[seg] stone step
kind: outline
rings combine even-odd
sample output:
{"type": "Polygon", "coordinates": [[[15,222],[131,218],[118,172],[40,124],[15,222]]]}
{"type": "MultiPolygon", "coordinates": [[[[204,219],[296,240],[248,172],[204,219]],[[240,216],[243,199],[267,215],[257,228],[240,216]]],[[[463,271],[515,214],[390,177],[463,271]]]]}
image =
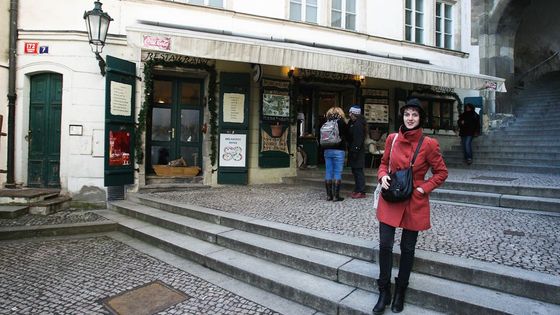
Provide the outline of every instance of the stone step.
{"type": "Polygon", "coordinates": [[[552,166],[527,165],[519,164],[508,164],[503,162],[499,164],[491,163],[487,163],[483,161],[477,161],[476,158],[471,165],[467,165],[461,161],[455,161],[451,160],[446,162],[447,166],[450,168],[473,169],[512,172],[538,173],[543,174],[551,174],[556,175],[560,174],[560,167],[552,166]]]}
{"type": "Polygon", "coordinates": [[[66,224],[57,224],[34,226],[0,227],[0,240],[10,240],[39,237],[50,237],[68,235],[77,235],[93,233],[102,233],[114,231],[117,229],[118,225],[111,221],[105,220],[100,221],[66,224]]]}
{"type": "Polygon", "coordinates": [[[0,189],[0,204],[25,205],[38,202],[58,196],[60,193],[60,189],[53,189],[31,188],[24,188],[20,189],[0,189]]]}
{"type": "MultiPolygon", "coordinates": [[[[494,149],[489,149],[485,150],[477,150],[473,152],[476,158],[484,159],[488,158],[501,159],[525,159],[535,161],[560,161],[560,152],[556,153],[543,153],[537,152],[533,149],[528,152],[510,151],[498,151],[494,149]]],[[[456,157],[463,158],[463,153],[458,146],[457,149],[450,151],[444,151],[443,154],[444,157],[456,157]]]]}
{"type": "MultiPolygon", "coordinates": [[[[487,206],[551,212],[560,213],[560,190],[556,188],[544,187],[514,187],[502,185],[474,183],[446,182],[442,187],[435,190],[430,194],[430,200],[448,201],[457,203],[483,205],[487,206]],[[523,202],[515,202],[521,199],[523,202]]],[[[291,182],[315,186],[319,188],[324,187],[324,181],[319,178],[294,178],[291,182]]],[[[354,186],[353,178],[342,180],[342,191],[351,192],[354,186]]],[[[366,192],[373,192],[377,183],[369,178],[366,181],[366,192]]]]}
{"type": "Polygon", "coordinates": [[[139,192],[143,193],[158,192],[173,191],[187,189],[197,189],[210,188],[210,186],[199,183],[168,183],[163,182],[159,183],[154,183],[145,185],[139,188],[139,192]]]}
{"type": "Polygon", "coordinates": [[[528,139],[532,138],[534,140],[538,139],[541,140],[553,141],[556,137],[557,139],[560,132],[560,128],[557,130],[548,130],[528,129],[524,130],[513,127],[506,130],[495,131],[489,134],[488,137],[495,138],[500,138],[509,137],[511,136],[516,138],[514,139],[528,139]]]}
{"type": "Polygon", "coordinates": [[[34,214],[47,215],[66,209],[70,207],[71,197],[67,196],[59,196],[57,197],[48,199],[30,204],[29,209],[29,213],[34,214]]]}
{"type": "MultiPolygon", "coordinates": [[[[560,145],[555,146],[553,145],[548,145],[545,143],[539,143],[537,142],[532,145],[522,146],[516,146],[508,145],[477,143],[475,139],[472,146],[474,152],[486,152],[491,151],[493,152],[497,150],[501,152],[513,152],[528,153],[541,152],[547,154],[556,154],[560,153],[560,145]]],[[[450,146],[450,151],[457,151],[462,152],[462,147],[457,145],[450,146]]]]}
{"type": "MultiPolygon", "coordinates": [[[[128,217],[114,218],[119,215],[115,213],[110,218],[118,222],[125,232],[204,265],[210,268],[321,311],[328,314],[352,313],[365,314],[370,313],[377,296],[369,291],[373,290],[374,276],[378,273],[375,263],[346,257],[329,263],[337,269],[334,281],[277,264],[276,254],[263,253],[295,252],[299,255],[300,263],[292,263],[300,269],[302,260],[311,266],[323,261],[318,254],[310,255],[293,248],[282,248],[291,244],[281,243],[277,240],[269,240],[261,236],[251,240],[247,232],[233,230],[221,233],[227,238],[258,248],[255,252],[270,259],[269,261],[237,251],[238,244],[233,244],[236,251],[220,245],[221,234],[216,236],[217,243],[210,243],[128,217]],[[369,296],[367,300],[361,300],[360,307],[355,304],[359,299],[350,296],[357,293],[362,297],[369,296]],[[366,288],[360,288],[360,283],[365,284],[366,288]],[[367,305],[362,305],[366,301],[367,305]]],[[[539,305],[555,310],[554,305],[525,298],[476,286],[414,273],[409,290],[410,302],[424,303],[423,307],[434,308],[439,311],[456,313],[462,310],[469,310],[473,312],[487,312],[504,311],[511,312],[515,308],[509,308],[511,301],[522,300],[525,306],[517,305],[524,312],[532,310],[539,305]],[[481,303],[478,297],[488,293],[497,294],[502,298],[490,303],[481,303]],[[448,289],[452,285],[456,290],[456,296],[451,298],[448,289]]],[[[509,280],[515,282],[521,280],[525,283],[543,286],[552,289],[557,286],[555,282],[543,282],[538,273],[520,271],[525,277],[509,280]]],[[[556,299],[555,294],[544,296],[539,292],[539,299],[556,299]]],[[[492,272],[485,268],[488,263],[484,263],[479,267],[481,272],[492,272]]],[[[505,268],[504,272],[513,272],[515,268],[505,268]]],[[[418,260],[422,261],[426,258],[420,254],[418,260]]],[[[456,271],[453,276],[458,276],[456,271]]]]}
{"type": "Polygon", "coordinates": [[[537,150],[537,147],[547,147],[556,149],[560,148],[560,143],[550,142],[545,140],[539,141],[539,137],[534,137],[533,140],[527,139],[513,139],[513,137],[508,137],[504,139],[500,138],[488,137],[479,137],[473,140],[473,146],[476,142],[477,145],[490,145],[494,146],[496,145],[516,147],[526,146],[533,147],[537,150]]]}
{"type": "MultiPolygon", "coordinates": [[[[541,166],[549,166],[554,167],[560,169],[560,160],[556,159],[534,159],[523,157],[517,157],[513,156],[507,157],[502,157],[493,155],[473,153],[475,162],[479,161],[488,164],[508,164],[512,165],[541,166]]],[[[463,162],[463,156],[462,152],[445,152],[444,159],[446,163],[459,163],[463,162]]]]}
{"type": "Polygon", "coordinates": [[[203,176],[166,176],[150,175],[146,175],[146,185],[148,186],[169,185],[178,184],[176,185],[184,184],[188,185],[189,184],[193,185],[197,184],[202,185],[203,180],[203,176]]]}
{"type": "Polygon", "coordinates": [[[11,219],[16,218],[29,212],[29,207],[27,206],[18,205],[12,206],[7,205],[9,206],[0,205],[0,219],[11,219]]]}

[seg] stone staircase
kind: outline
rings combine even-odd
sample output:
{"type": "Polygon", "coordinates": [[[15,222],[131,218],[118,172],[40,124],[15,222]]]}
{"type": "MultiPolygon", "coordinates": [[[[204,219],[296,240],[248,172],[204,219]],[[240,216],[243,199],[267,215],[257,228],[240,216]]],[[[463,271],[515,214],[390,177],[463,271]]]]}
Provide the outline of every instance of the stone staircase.
{"type": "Polygon", "coordinates": [[[14,218],[27,213],[45,215],[69,208],[71,199],[69,196],[61,195],[59,189],[27,188],[23,188],[19,189],[0,189],[0,218],[14,218]]]}
{"type": "MultiPolygon", "coordinates": [[[[374,279],[378,273],[378,266],[375,262],[378,252],[375,242],[251,218],[236,214],[159,199],[152,196],[140,194],[129,194],[127,200],[109,203],[111,209],[96,212],[118,223],[120,231],[207,267],[282,297],[315,309],[323,314],[370,314],[377,297],[374,279]]],[[[437,312],[453,314],[560,314],[560,277],[554,276],[483,262],[418,250],[407,298],[404,314],[433,314],[437,312]]],[[[400,255],[396,247],[395,260],[400,255]]]]}
{"type": "MultiPolygon", "coordinates": [[[[487,206],[551,212],[560,213],[560,187],[545,187],[513,186],[506,183],[502,184],[479,181],[480,182],[469,182],[448,179],[442,186],[433,191],[430,195],[431,200],[454,202],[472,205],[473,204],[487,206]]],[[[284,183],[296,183],[324,188],[324,171],[320,170],[310,170],[299,170],[297,177],[284,178],[284,183]]],[[[346,170],[342,174],[342,189],[346,196],[354,187],[354,181],[353,176],[350,171],[346,170]]],[[[373,192],[377,184],[376,170],[370,172],[366,172],[366,192],[373,192]]]]}
{"type": "Polygon", "coordinates": [[[453,146],[450,150],[443,153],[447,166],[453,168],[465,168],[501,171],[524,172],[552,174],[560,174],[560,142],[558,138],[560,130],[560,80],[556,79],[538,83],[519,93],[516,100],[519,105],[516,120],[506,128],[490,132],[488,135],[478,137],[473,141],[474,163],[468,166],[463,162],[462,150],[459,145],[453,146]]]}

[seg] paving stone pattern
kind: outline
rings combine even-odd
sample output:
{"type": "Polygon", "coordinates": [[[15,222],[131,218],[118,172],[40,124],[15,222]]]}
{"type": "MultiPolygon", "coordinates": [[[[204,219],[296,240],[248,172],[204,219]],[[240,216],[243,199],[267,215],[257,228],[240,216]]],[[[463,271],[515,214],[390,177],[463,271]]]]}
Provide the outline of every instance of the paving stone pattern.
{"type": "MultiPolygon", "coordinates": [[[[465,206],[432,202],[432,229],[420,233],[417,248],[429,251],[486,261],[560,276],[560,216],[521,212],[510,209],[501,209],[465,206]]],[[[370,193],[366,199],[346,199],[341,202],[329,202],[324,200],[325,194],[321,189],[299,185],[270,184],[247,186],[222,186],[205,190],[153,193],[153,195],[170,200],[188,203],[262,219],[323,231],[371,240],[378,240],[378,222],[372,209],[372,198],[370,193]]],[[[401,236],[397,234],[397,243],[401,236]]]]}
{"type": "Polygon", "coordinates": [[[108,237],[84,238],[86,239],[14,241],[0,243],[0,314],[111,314],[102,305],[102,300],[155,280],[159,280],[187,294],[191,298],[157,314],[278,314],[273,311],[178,269],[108,237]]]}
{"type": "Polygon", "coordinates": [[[28,214],[12,219],[0,219],[0,227],[30,226],[60,224],[66,224],[101,221],[106,219],[92,212],[80,211],[69,209],[45,216],[46,215],[38,215],[28,214]]]}

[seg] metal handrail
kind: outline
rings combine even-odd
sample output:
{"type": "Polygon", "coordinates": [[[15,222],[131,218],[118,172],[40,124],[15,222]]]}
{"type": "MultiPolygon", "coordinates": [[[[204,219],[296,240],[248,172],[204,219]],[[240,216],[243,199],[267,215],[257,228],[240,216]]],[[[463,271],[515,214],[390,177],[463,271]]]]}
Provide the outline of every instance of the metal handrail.
{"type": "Polygon", "coordinates": [[[538,64],[534,66],[530,69],[518,77],[518,84],[522,82],[522,80],[526,77],[531,73],[536,72],[534,71],[540,68],[545,64],[549,62],[555,58],[556,57],[560,55],[560,51],[556,51],[550,56],[538,64]]]}

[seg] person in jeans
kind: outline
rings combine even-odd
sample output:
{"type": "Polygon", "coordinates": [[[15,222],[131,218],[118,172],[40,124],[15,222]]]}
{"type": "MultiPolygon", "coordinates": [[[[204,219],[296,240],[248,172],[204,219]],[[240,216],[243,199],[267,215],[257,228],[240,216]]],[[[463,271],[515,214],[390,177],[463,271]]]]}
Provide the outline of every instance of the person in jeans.
{"type": "Polygon", "coordinates": [[[345,157],[346,142],[344,138],[347,133],[347,125],[345,119],[344,111],[340,107],[334,106],[327,111],[326,116],[327,121],[332,120],[336,120],[338,125],[339,133],[341,140],[338,144],[330,146],[324,148],[325,167],[326,171],[325,176],[325,183],[327,194],[327,201],[341,201],[345,199],[340,196],[341,178],[342,170],[344,165],[345,157]]]}
{"type": "MultiPolygon", "coordinates": [[[[430,228],[430,213],[429,194],[446,180],[448,173],[437,140],[425,136],[413,168],[413,192],[410,199],[398,202],[389,202],[380,197],[376,213],[379,224],[379,277],[377,283],[380,294],[372,313],[379,315],[383,313],[386,306],[392,303],[391,310],[396,313],[401,312],[404,306],[405,292],[407,288],[413,264],[417,238],[419,232],[430,228]],[[395,290],[394,295],[391,299],[391,274],[393,259],[393,247],[396,228],[402,228],[402,234],[400,242],[401,251],[398,276],[395,280],[395,290]],[[433,176],[425,180],[426,174],[430,168],[433,176]]],[[[398,132],[387,137],[385,149],[377,175],[379,181],[384,189],[389,188],[389,163],[391,170],[398,170],[410,167],[411,160],[423,134],[422,123],[426,117],[419,99],[411,99],[400,110],[403,120],[398,132]],[[393,139],[397,137],[393,146],[393,139]]]]}
{"type": "Polygon", "coordinates": [[[474,137],[479,135],[480,129],[480,119],[479,115],[475,112],[473,104],[467,103],[464,107],[464,112],[460,115],[458,120],[459,132],[461,139],[465,162],[469,165],[472,164],[473,159],[472,142],[474,137]]]}
{"type": "Polygon", "coordinates": [[[353,173],[355,183],[355,187],[351,197],[353,199],[366,197],[365,190],[365,177],[364,173],[365,155],[364,141],[365,141],[367,130],[367,124],[364,117],[361,114],[361,108],[357,105],[353,105],[349,111],[349,118],[347,139],[348,145],[348,161],[353,173]]]}

